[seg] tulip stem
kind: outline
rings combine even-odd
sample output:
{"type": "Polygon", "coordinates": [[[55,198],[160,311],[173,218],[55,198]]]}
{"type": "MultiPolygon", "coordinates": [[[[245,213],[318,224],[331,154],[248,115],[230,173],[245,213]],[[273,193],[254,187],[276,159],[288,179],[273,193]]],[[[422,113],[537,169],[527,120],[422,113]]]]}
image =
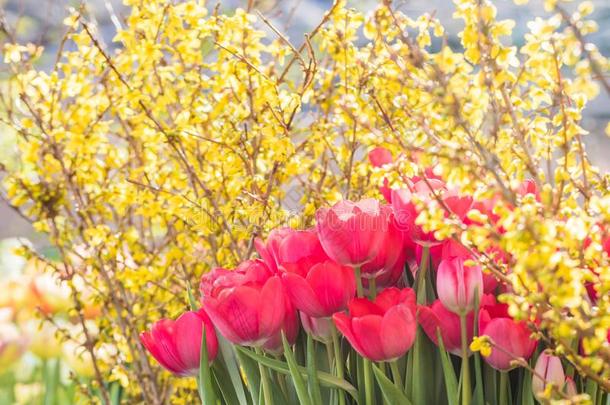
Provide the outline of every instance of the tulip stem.
{"type": "MultiPolygon", "coordinates": [[[[331,331],[334,353],[336,368],[337,377],[344,380],[344,367],[341,350],[340,342],[336,327],[333,323],[331,326],[331,331]]],[[[343,393],[341,390],[337,390],[340,405],[345,405],[345,398],[343,393]]]]}
{"type": "Polygon", "coordinates": [[[371,300],[375,300],[376,298],[377,293],[376,288],[376,280],[374,277],[369,279],[369,289],[371,300]]]}
{"type": "Polygon", "coordinates": [[[508,399],[507,395],[508,385],[508,373],[504,371],[500,371],[500,382],[499,391],[500,389],[499,398],[499,405],[508,405],[508,399]]]}
{"type": "Polygon", "coordinates": [[[396,386],[401,392],[403,392],[402,379],[398,365],[397,360],[395,360],[390,362],[390,367],[392,374],[393,379],[396,386]]]}
{"type": "MultiPolygon", "coordinates": [[[[258,364],[261,380],[263,391],[264,405],[272,405],[273,401],[267,371],[260,361],[258,364]]],[[[260,355],[264,355],[260,349],[256,349],[256,352],[260,355]]]]}
{"type": "Polygon", "coordinates": [[[471,401],[471,392],[470,373],[469,364],[468,349],[467,326],[467,319],[466,314],[460,314],[461,343],[462,355],[462,405],[469,405],[471,401]]]}
{"type": "Polygon", "coordinates": [[[364,292],[361,275],[361,271],[360,266],[355,266],[354,268],[357,286],[357,296],[361,298],[364,297],[364,292]]]}
{"type": "Polygon", "coordinates": [[[373,405],[373,396],[372,375],[372,371],[371,362],[369,359],[363,358],[364,374],[365,401],[365,405],[373,405]]]}

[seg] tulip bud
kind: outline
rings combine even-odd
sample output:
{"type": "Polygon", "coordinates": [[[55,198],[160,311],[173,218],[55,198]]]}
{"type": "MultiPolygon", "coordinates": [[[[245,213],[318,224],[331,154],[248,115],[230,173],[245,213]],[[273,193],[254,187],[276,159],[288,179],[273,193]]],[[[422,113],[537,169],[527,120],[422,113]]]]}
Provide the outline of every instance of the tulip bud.
{"type": "Polygon", "coordinates": [[[547,385],[551,384],[558,389],[561,390],[565,380],[565,376],[561,361],[558,357],[550,355],[543,351],[538,358],[535,367],[535,372],[532,379],[532,391],[538,399],[545,390],[547,385]]]}
{"type": "Polygon", "coordinates": [[[438,267],[437,278],[437,289],[439,298],[445,307],[455,313],[460,314],[464,314],[473,310],[475,305],[475,300],[481,300],[483,293],[483,280],[481,268],[477,266],[466,266],[464,263],[464,258],[459,257],[448,260],[442,260],[438,267]]]}
{"type": "Polygon", "coordinates": [[[203,309],[197,312],[189,311],[184,313],[175,321],[167,319],[163,319],[155,323],[150,332],[145,332],[140,335],[141,342],[156,360],[165,368],[176,375],[181,376],[198,375],[200,367],[200,363],[202,335],[205,328],[208,358],[211,363],[217,355],[218,343],[214,328],[210,319],[203,309]]]}

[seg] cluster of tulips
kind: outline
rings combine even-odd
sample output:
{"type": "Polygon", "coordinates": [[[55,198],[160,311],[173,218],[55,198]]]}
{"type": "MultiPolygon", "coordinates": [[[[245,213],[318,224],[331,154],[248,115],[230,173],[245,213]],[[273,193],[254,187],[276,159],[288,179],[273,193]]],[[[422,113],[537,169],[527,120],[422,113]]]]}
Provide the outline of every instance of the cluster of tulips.
{"type": "MultiPolygon", "coordinates": [[[[419,211],[412,198],[415,193],[425,201],[433,189],[453,215],[467,222],[466,214],[473,206],[473,199],[453,191],[429,171],[426,178],[411,178],[408,189],[381,188],[388,204],[370,198],[355,202],[344,200],[329,208],[321,208],[316,214],[316,229],[297,230],[285,227],[273,230],[264,241],[257,238],[255,245],[259,258],[245,261],[232,270],[217,268],[201,277],[201,308],[184,313],[175,321],[162,319],[140,337],[143,344],[161,365],[178,376],[199,376],[200,393],[205,403],[265,403],[342,404],[407,403],[533,403],[535,395],[553,390],[556,397],[567,398],[576,395],[576,385],[565,373],[560,359],[539,348],[536,364],[510,380],[508,371],[528,363],[539,346],[526,322],[511,318],[507,306],[495,298],[508,287],[476,265],[469,251],[451,239],[439,241],[415,222],[419,211]],[[517,378],[521,392],[511,389],[517,378]],[[484,340],[472,340],[476,336],[486,336],[484,340]],[[473,375],[477,385],[471,385],[473,375]]],[[[375,150],[370,157],[374,165],[385,163],[385,150],[375,150]]],[[[531,185],[524,184],[523,193],[537,192],[531,185]]]]}

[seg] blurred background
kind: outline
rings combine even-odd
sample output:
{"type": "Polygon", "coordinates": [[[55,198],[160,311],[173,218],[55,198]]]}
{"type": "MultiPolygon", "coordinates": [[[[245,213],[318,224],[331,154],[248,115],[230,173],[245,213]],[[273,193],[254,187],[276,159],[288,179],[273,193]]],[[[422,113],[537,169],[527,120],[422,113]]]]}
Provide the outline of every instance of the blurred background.
{"type": "MultiPolygon", "coordinates": [[[[70,291],[60,285],[57,279],[44,271],[44,263],[24,259],[15,253],[15,248],[23,243],[30,244],[50,258],[55,254],[43,235],[37,235],[29,224],[0,201],[0,405],[15,403],[47,405],[73,403],[74,391],[83,388],[69,382],[92,376],[93,371],[85,353],[76,346],[83,331],[70,322],[69,301],[70,291]],[[58,341],[56,335],[57,329],[67,329],[74,339],[67,344],[58,341]],[[51,398],[42,393],[56,387],[51,398]],[[4,373],[10,365],[16,373],[4,373]],[[49,321],[41,324],[41,316],[49,321]],[[9,391],[2,387],[14,387],[9,391]],[[20,363],[15,367],[16,358],[20,363]]],[[[0,0],[0,23],[12,28],[21,43],[31,42],[42,45],[46,48],[40,62],[41,69],[50,69],[55,59],[58,46],[66,28],[62,23],[70,7],[79,7],[82,2],[73,0],[0,0]]],[[[332,0],[254,0],[254,7],[262,12],[296,44],[300,44],[304,35],[317,25],[332,4],[332,0]]],[[[610,99],[603,91],[588,107],[583,125],[591,134],[585,138],[590,159],[605,171],[610,170],[610,139],[604,131],[610,117],[610,99]]],[[[395,7],[413,17],[426,13],[433,13],[445,26],[449,45],[456,50],[461,48],[457,34],[461,29],[461,22],[452,19],[454,6],[450,0],[394,0],[395,7]]],[[[106,47],[113,48],[112,39],[130,12],[120,0],[82,0],[90,17],[95,20],[106,47]]],[[[527,22],[535,16],[548,17],[540,0],[531,0],[525,6],[516,6],[512,0],[494,0],[501,19],[511,18],[517,22],[513,35],[516,46],[528,30],[527,22]]],[[[592,0],[596,10],[592,17],[599,24],[599,31],[588,39],[599,47],[603,55],[610,56],[610,0],[592,0]]],[[[16,153],[12,140],[12,132],[0,124],[0,161],[4,162],[16,153]]],[[[228,12],[237,7],[245,7],[248,0],[222,0],[217,3],[221,10],[228,12]]],[[[365,11],[373,9],[377,0],[350,1],[349,5],[365,11]]],[[[0,92],[4,89],[2,82],[9,74],[0,61],[0,92]]],[[[86,309],[87,316],[94,320],[98,313],[96,307],[86,309]]],[[[209,1],[210,9],[216,5],[216,1],[209,1]]]]}

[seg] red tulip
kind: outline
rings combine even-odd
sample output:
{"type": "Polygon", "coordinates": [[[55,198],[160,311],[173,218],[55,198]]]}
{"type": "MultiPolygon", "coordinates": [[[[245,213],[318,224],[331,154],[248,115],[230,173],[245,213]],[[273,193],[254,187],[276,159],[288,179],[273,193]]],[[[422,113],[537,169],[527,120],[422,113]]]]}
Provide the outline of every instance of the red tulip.
{"type": "Polygon", "coordinates": [[[388,225],[389,207],[383,206],[377,201],[373,199],[366,199],[358,202],[352,202],[348,200],[341,201],[330,208],[322,208],[317,211],[316,216],[318,236],[325,251],[330,258],[341,264],[355,267],[371,261],[376,255],[384,240],[388,225]]]}
{"type": "Polygon", "coordinates": [[[311,317],[303,312],[299,312],[303,329],[315,339],[324,343],[329,343],[332,338],[332,330],[333,326],[332,321],[329,317],[319,318],[311,317]]]}
{"type": "Polygon", "coordinates": [[[160,364],[169,371],[179,376],[191,376],[199,374],[202,339],[202,332],[205,328],[208,359],[210,363],[216,358],[218,347],[218,341],[211,320],[203,309],[196,312],[190,311],[184,313],[174,321],[169,319],[163,319],[154,323],[151,331],[140,333],[140,339],[143,345],[160,364]]]}
{"type": "Polygon", "coordinates": [[[296,230],[289,228],[279,228],[272,231],[267,239],[266,245],[259,237],[255,241],[255,246],[257,251],[262,259],[272,271],[277,272],[282,269],[303,275],[314,265],[329,259],[324,251],[316,233],[314,230],[296,230]]]}
{"type": "Polygon", "coordinates": [[[550,355],[545,352],[542,352],[537,359],[535,367],[535,372],[532,379],[532,392],[537,396],[545,390],[546,386],[551,384],[561,391],[566,380],[563,368],[561,361],[558,357],[550,355]]]}
{"type": "Polygon", "coordinates": [[[407,257],[403,253],[403,235],[396,225],[393,214],[390,214],[387,231],[384,236],[384,240],[379,249],[376,256],[370,262],[363,264],[361,268],[362,276],[366,278],[372,278],[391,271],[397,266],[403,267],[407,257]],[[398,262],[402,259],[402,263],[398,262]]]}
{"type": "Polygon", "coordinates": [[[479,333],[490,337],[493,342],[492,348],[490,356],[485,357],[486,362],[498,370],[505,371],[512,369],[511,361],[517,358],[529,359],[533,353],[537,344],[536,340],[530,338],[531,333],[526,324],[523,322],[513,320],[508,314],[508,306],[505,304],[496,304],[483,307],[480,312],[479,317],[479,333]]]}
{"type": "Polygon", "coordinates": [[[481,268],[477,266],[468,266],[464,265],[464,259],[459,257],[449,260],[442,260],[438,267],[437,276],[437,287],[438,297],[446,308],[458,314],[464,314],[473,310],[475,303],[475,298],[481,300],[483,293],[483,281],[481,268]]]}
{"type": "Polygon", "coordinates": [[[219,269],[202,277],[201,287],[202,295],[202,303],[217,329],[226,338],[235,344],[253,346],[261,346],[270,338],[277,334],[282,328],[286,311],[285,296],[279,276],[274,275],[260,260],[250,260],[241,264],[237,269],[230,271],[219,269]]]}
{"type": "Polygon", "coordinates": [[[381,167],[385,165],[393,162],[392,152],[383,147],[376,147],[368,153],[368,157],[371,164],[375,167],[381,167]]]}
{"type": "Polygon", "coordinates": [[[348,301],[354,297],[356,290],[356,282],[353,269],[329,260],[313,266],[305,277],[294,273],[287,272],[282,275],[282,280],[287,294],[296,308],[310,316],[317,317],[327,317],[346,308],[348,301]]]}
{"type": "MultiPolygon", "coordinates": [[[[444,346],[446,350],[456,355],[461,356],[461,333],[460,318],[458,315],[444,307],[440,300],[436,299],[430,306],[418,306],[418,317],[419,323],[426,334],[437,346],[438,344],[437,330],[440,331],[444,346]]],[[[472,311],[467,314],[467,333],[468,343],[472,340],[474,329],[474,312],[472,311]]],[[[491,295],[484,295],[480,304],[481,306],[495,304],[495,298],[491,295]]]]}
{"type": "Polygon", "coordinates": [[[416,313],[415,294],[413,290],[408,288],[401,290],[393,287],[382,291],[373,302],[363,298],[354,298],[349,305],[349,315],[342,313],[336,313],[333,317],[336,326],[360,355],[373,361],[385,361],[397,359],[406,353],[413,344],[416,332],[416,313]]]}

